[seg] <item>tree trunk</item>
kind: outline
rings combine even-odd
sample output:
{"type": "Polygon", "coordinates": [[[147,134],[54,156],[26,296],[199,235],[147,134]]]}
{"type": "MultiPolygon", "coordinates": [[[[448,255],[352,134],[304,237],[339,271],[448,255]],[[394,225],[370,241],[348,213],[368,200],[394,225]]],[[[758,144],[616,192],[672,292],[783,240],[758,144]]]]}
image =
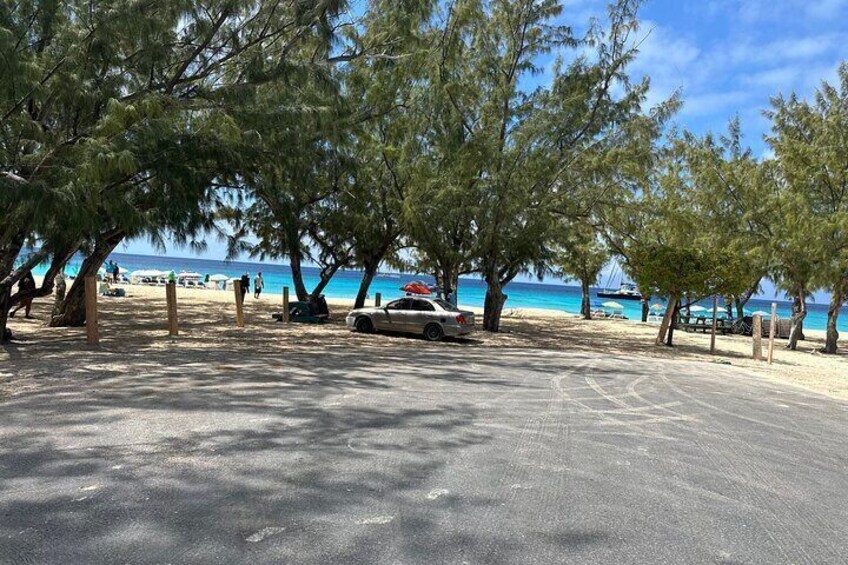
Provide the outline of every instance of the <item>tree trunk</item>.
{"type": "MultiPolygon", "coordinates": [[[[738,308],[738,304],[736,302],[736,298],[732,296],[725,296],[724,298],[725,310],[728,318],[734,318],[734,312],[733,314],[734,305],[738,308]]],[[[740,311],[738,310],[736,318],[741,320],[744,316],[744,308],[740,311]]]]}
{"type": "Polygon", "coordinates": [[[487,288],[484,301],[483,330],[497,333],[499,330],[501,314],[508,296],[503,293],[503,288],[499,280],[487,281],[487,288]]]}
{"type": "Polygon", "coordinates": [[[365,301],[367,297],[369,289],[378,270],[379,265],[379,261],[368,260],[363,263],[364,272],[355,301],[354,308],[356,309],[365,307],[365,301]]]}
{"type": "MultiPolygon", "coordinates": [[[[744,318],[744,313],[745,303],[740,298],[736,297],[734,300],[738,320],[744,318]]],[[[729,306],[727,310],[730,310],[729,306]]]]}
{"type": "Polygon", "coordinates": [[[56,278],[55,291],[56,289],[54,303],[50,318],[45,324],[48,327],[51,319],[59,314],[65,299],[67,290],[66,281],[63,274],[56,278]]]}
{"type": "MultiPolygon", "coordinates": [[[[797,341],[805,341],[806,339],[804,332],[804,322],[803,317],[799,323],[797,341]]],[[[793,316],[800,314],[801,310],[801,301],[793,300],[792,303],[792,308],[793,316]]]]}
{"type": "Polygon", "coordinates": [[[0,344],[6,343],[6,331],[8,319],[8,314],[10,307],[11,287],[7,285],[0,285],[0,344]]]}
{"type": "Polygon", "coordinates": [[[587,279],[582,279],[581,282],[582,299],[581,308],[581,313],[585,320],[591,320],[590,290],[590,281],[587,279]]]}
{"type": "Polygon", "coordinates": [[[454,305],[458,305],[458,273],[456,269],[451,266],[446,266],[442,265],[437,271],[434,276],[437,286],[442,288],[448,301],[454,305]]]}
{"type": "Polygon", "coordinates": [[[8,246],[3,249],[2,257],[0,255],[0,344],[5,343],[5,338],[8,319],[8,313],[11,307],[10,299],[13,285],[17,282],[9,275],[13,274],[15,262],[23,246],[23,234],[13,240],[8,246]]]}
{"type": "Polygon", "coordinates": [[[666,344],[669,347],[673,347],[673,340],[674,332],[678,326],[678,322],[680,313],[680,304],[678,303],[675,307],[673,313],[671,322],[669,328],[666,344]]]}
{"type": "Polygon", "coordinates": [[[677,311],[680,298],[677,294],[670,295],[667,308],[659,329],[658,335],[655,341],[655,345],[662,346],[666,343],[666,337],[670,327],[671,327],[673,318],[677,311]]]}
{"type": "Polygon", "coordinates": [[[337,265],[328,270],[322,270],[319,281],[307,298],[311,302],[316,302],[339,268],[337,265]]]}
{"type": "Polygon", "coordinates": [[[309,298],[309,293],[306,288],[303,277],[302,271],[300,250],[297,250],[290,253],[290,266],[295,293],[299,301],[307,301],[309,298]]]}
{"type": "Polygon", "coordinates": [[[822,351],[827,354],[836,354],[838,346],[839,333],[837,327],[838,319],[841,309],[845,302],[846,294],[846,279],[842,279],[832,290],[832,296],[828,310],[827,318],[826,337],[826,342],[825,347],[822,351]]]}
{"type": "Polygon", "coordinates": [[[760,289],[761,278],[759,278],[740,296],[733,297],[736,308],[738,318],[740,319],[744,317],[744,308],[750,300],[760,289]]]}
{"type": "Polygon", "coordinates": [[[85,325],[85,277],[90,276],[95,276],[104,262],[125,236],[124,231],[112,231],[98,240],[92,253],[84,261],[76,278],[61,305],[57,308],[58,312],[51,319],[47,325],[51,327],[79,327],[85,325]]]}
{"type": "Polygon", "coordinates": [[[802,292],[799,292],[793,304],[793,315],[791,319],[792,323],[787,348],[793,351],[797,349],[797,343],[801,336],[803,325],[803,321],[807,314],[806,302],[802,292]]]}

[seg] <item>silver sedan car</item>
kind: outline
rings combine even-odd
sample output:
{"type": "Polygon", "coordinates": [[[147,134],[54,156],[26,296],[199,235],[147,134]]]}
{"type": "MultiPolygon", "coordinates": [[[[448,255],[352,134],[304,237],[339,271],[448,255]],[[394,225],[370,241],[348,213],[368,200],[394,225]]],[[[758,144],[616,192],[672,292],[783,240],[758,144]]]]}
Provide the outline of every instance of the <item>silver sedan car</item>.
{"type": "Polygon", "coordinates": [[[364,333],[370,333],[376,330],[423,335],[427,340],[437,341],[446,336],[455,337],[469,334],[474,331],[474,313],[465,311],[461,311],[455,306],[444,300],[419,297],[407,297],[390,302],[384,306],[357,309],[350,312],[346,318],[346,323],[351,329],[364,333]]]}

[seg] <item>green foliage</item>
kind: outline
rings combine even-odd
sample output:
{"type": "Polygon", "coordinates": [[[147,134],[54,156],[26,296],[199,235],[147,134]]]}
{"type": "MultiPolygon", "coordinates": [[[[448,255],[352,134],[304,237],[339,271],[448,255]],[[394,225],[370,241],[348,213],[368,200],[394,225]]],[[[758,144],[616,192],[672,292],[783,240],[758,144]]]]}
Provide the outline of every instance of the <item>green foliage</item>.
{"type": "Polygon", "coordinates": [[[775,250],[779,257],[775,264],[774,275],[787,287],[800,285],[809,290],[819,286],[829,288],[840,285],[848,276],[848,153],[848,64],[843,64],[839,70],[840,84],[835,86],[823,82],[812,102],[801,100],[794,95],[788,98],[778,97],[772,100],[773,109],[768,113],[773,122],[773,135],[767,138],[775,153],[776,179],[774,185],[780,212],[784,216],[775,250]]]}
{"type": "Polygon", "coordinates": [[[561,241],[561,249],[554,264],[558,269],[560,275],[569,278],[591,285],[596,284],[601,271],[610,262],[610,252],[600,239],[593,226],[584,221],[575,225],[569,226],[561,241]]]}

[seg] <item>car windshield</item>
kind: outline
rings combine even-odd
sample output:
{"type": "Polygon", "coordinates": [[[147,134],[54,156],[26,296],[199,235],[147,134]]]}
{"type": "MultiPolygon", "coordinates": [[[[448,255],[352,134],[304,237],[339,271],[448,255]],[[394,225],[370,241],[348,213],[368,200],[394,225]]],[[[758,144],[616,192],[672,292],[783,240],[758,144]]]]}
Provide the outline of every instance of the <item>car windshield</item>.
{"type": "Polygon", "coordinates": [[[440,306],[443,310],[451,312],[459,312],[458,307],[442,299],[435,299],[434,302],[440,306]]]}

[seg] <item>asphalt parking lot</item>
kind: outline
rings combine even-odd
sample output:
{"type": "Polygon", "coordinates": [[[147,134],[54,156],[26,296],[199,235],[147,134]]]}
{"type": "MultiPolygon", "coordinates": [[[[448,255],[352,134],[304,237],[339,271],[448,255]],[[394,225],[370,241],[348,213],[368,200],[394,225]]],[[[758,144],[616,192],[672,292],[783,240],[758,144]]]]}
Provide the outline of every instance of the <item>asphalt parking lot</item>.
{"type": "Polygon", "coordinates": [[[240,358],[225,350],[211,351],[201,364],[147,352],[119,367],[101,359],[69,368],[68,374],[0,402],[0,563],[470,563],[846,563],[848,558],[848,404],[722,366],[641,358],[630,359],[534,350],[447,348],[417,342],[404,350],[345,348],[276,357],[264,354],[240,358]]]}

